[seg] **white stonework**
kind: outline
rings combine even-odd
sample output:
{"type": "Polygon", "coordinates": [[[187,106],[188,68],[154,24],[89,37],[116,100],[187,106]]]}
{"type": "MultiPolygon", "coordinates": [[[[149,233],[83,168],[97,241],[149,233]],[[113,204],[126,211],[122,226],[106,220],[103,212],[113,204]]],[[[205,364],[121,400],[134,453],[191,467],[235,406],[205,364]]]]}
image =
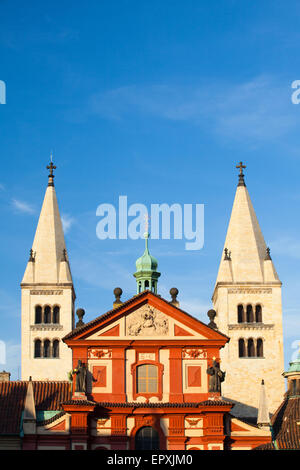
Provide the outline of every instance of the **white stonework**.
{"type": "Polygon", "coordinates": [[[281,297],[281,284],[272,261],[266,255],[267,247],[260,228],[246,186],[238,186],[234,202],[224,248],[231,252],[228,260],[223,253],[213,296],[214,309],[218,312],[215,321],[220,331],[230,337],[230,341],[221,352],[221,367],[226,373],[226,378],[222,385],[222,396],[237,403],[232,412],[237,416],[257,416],[261,381],[264,379],[269,410],[272,414],[281,403],[284,392],[284,381],[282,374],[284,369],[283,354],[282,312],[281,297]],[[239,357],[239,341],[242,337],[247,341],[252,338],[255,343],[260,337],[263,341],[263,357],[239,357]],[[247,305],[252,305],[255,313],[255,306],[260,305],[262,309],[262,321],[247,323],[238,322],[238,305],[243,306],[246,312],[247,305]]]}
{"type": "Polygon", "coordinates": [[[32,248],[32,255],[27,265],[21,285],[22,293],[21,309],[22,369],[22,380],[28,380],[29,376],[34,380],[66,380],[68,372],[72,369],[72,351],[60,340],[74,328],[74,308],[75,294],[65,246],[64,236],[54,186],[48,186],[46,192],[32,248]],[[49,357],[35,357],[35,340],[41,340],[42,350],[45,340],[50,342],[49,357]],[[58,357],[53,357],[54,340],[58,340],[59,348],[58,357]],[[35,307],[41,307],[41,319],[36,323],[35,307]],[[58,321],[53,320],[53,307],[59,308],[59,316],[58,321]],[[50,317],[46,322],[44,316],[45,307],[50,307],[50,317]]]}

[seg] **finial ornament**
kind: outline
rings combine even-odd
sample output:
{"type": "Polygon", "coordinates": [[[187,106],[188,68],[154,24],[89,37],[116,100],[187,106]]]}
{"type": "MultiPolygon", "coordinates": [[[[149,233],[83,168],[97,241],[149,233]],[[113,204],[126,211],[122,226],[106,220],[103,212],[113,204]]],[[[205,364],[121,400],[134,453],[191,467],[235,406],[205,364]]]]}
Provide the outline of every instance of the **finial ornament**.
{"type": "Polygon", "coordinates": [[[30,262],[34,262],[35,260],[33,249],[30,249],[30,255],[29,260],[30,262]]]}
{"type": "Polygon", "coordinates": [[[246,165],[243,165],[243,162],[241,162],[235,167],[240,170],[239,175],[239,181],[238,186],[246,186],[245,184],[243,170],[244,169],[246,168],[246,165]]]}
{"type": "Polygon", "coordinates": [[[53,164],[52,158],[52,154],[51,152],[50,160],[51,160],[49,165],[47,167],[48,171],[49,169],[49,173],[48,177],[49,179],[48,183],[48,186],[54,186],[54,178],[53,169],[54,171],[57,167],[53,164]]]}
{"type": "Polygon", "coordinates": [[[268,247],[267,246],[266,251],[265,260],[270,260],[272,259],[270,253],[270,248],[268,247]]]}

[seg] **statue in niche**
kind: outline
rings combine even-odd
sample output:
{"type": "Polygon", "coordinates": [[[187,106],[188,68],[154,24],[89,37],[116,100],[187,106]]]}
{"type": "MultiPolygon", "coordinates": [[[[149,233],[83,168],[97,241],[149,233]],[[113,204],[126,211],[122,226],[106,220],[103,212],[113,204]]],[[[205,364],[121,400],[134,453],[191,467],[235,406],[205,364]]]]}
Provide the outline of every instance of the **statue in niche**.
{"type": "Polygon", "coordinates": [[[226,373],[220,370],[220,365],[215,359],[212,366],[207,369],[207,374],[210,375],[209,382],[209,392],[214,392],[221,393],[221,382],[223,382],[225,378],[226,373]]]}
{"type": "Polygon", "coordinates": [[[76,374],[76,379],[75,392],[77,392],[86,393],[87,377],[87,372],[86,365],[79,360],[78,361],[78,365],[77,363],[76,369],[73,370],[73,373],[76,374]]]}

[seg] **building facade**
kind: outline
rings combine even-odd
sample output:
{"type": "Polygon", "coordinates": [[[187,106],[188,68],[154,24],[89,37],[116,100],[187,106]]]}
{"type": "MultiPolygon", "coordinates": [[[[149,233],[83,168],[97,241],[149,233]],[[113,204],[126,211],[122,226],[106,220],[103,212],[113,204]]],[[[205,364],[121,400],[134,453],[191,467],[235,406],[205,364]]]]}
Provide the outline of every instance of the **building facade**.
{"type": "MultiPolygon", "coordinates": [[[[197,450],[251,449],[270,441],[267,402],[273,412],[283,397],[283,343],[282,334],[281,285],[256,217],[245,183],[241,163],[238,186],[213,296],[214,310],[208,311],[209,323],[205,324],[181,309],[177,299],[178,289],[170,289],[171,300],[165,300],[159,295],[157,261],[149,252],[149,232],[145,233],[145,251],[136,263],[136,295],[125,302],[121,301],[122,289],[114,289],[116,299],[111,310],[87,324],[83,323],[84,309],[77,309],[79,321],[74,320],[75,293],[54,186],[54,164],[50,162],[48,184],[32,248],[22,283],[22,411],[19,424],[22,430],[21,447],[25,449],[93,449],[97,450],[140,449],[197,450]],[[60,384],[64,384],[64,394],[59,396],[60,384]],[[262,380],[264,399],[260,400],[262,380]],[[43,400],[37,392],[42,388],[43,400]]],[[[9,398],[14,388],[13,382],[1,386],[9,398]]]]}

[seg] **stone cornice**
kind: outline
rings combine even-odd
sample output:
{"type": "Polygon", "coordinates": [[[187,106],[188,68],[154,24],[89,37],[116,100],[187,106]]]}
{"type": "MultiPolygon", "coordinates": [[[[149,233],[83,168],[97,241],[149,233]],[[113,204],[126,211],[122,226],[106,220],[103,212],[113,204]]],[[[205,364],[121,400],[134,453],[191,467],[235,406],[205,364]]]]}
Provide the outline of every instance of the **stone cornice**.
{"type": "Polygon", "coordinates": [[[229,324],[228,327],[229,330],[269,330],[274,329],[274,324],[253,323],[252,323],[240,323],[236,324],[229,324]]]}
{"type": "Polygon", "coordinates": [[[30,330],[35,331],[54,331],[63,330],[63,325],[57,324],[36,324],[30,326],[30,330]]]}

